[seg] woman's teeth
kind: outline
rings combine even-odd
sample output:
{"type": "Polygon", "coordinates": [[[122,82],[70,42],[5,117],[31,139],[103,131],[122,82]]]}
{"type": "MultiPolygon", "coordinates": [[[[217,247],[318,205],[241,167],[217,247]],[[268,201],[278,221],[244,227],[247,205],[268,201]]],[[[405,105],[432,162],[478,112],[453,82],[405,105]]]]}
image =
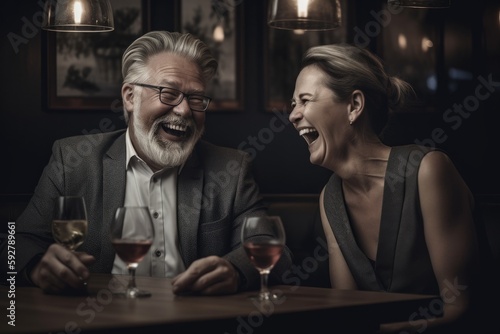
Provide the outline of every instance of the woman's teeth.
{"type": "Polygon", "coordinates": [[[305,128],[300,130],[299,131],[299,135],[303,137],[306,141],[309,144],[313,143],[318,137],[319,135],[316,129],[312,128],[305,128]]]}

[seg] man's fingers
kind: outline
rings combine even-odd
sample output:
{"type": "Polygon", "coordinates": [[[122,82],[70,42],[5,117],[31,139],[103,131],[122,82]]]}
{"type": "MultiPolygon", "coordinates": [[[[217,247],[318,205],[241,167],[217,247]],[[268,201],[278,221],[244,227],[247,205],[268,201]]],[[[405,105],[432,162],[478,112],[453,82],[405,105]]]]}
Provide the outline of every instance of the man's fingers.
{"type": "Polygon", "coordinates": [[[220,273],[216,270],[206,274],[202,276],[191,285],[191,290],[197,292],[204,294],[210,294],[211,291],[217,291],[217,286],[222,285],[227,285],[228,283],[227,278],[219,274],[220,273]]]}
{"type": "Polygon", "coordinates": [[[188,267],[186,271],[180,274],[173,279],[172,283],[174,286],[174,293],[177,290],[183,290],[190,287],[202,276],[208,272],[212,271],[217,265],[217,257],[213,256],[196,260],[188,267]]]}
{"type": "Polygon", "coordinates": [[[84,285],[85,281],[90,275],[86,265],[94,262],[96,258],[85,253],[74,253],[57,244],[53,244],[48,249],[40,261],[35,267],[32,274],[33,282],[47,292],[55,293],[60,292],[68,288],[81,289],[84,285]]]}
{"type": "Polygon", "coordinates": [[[65,283],[58,278],[50,271],[48,267],[42,266],[38,271],[39,282],[39,287],[43,289],[44,291],[49,292],[55,292],[63,289],[66,285],[65,283]]]}
{"type": "Polygon", "coordinates": [[[195,261],[185,272],[179,275],[172,281],[174,293],[179,294],[187,292],[196,292],[204,294],[227,293],[234,293],[237,289],[238,283],[238,279],[234,269],[230,263],[220,257],[212,256],[195,261]]]}
{"type": "Polygon", "coordinates": [[[56,256],[59,261],[54,263],[54,271],[56,275],[73,287],[76,288],[80,287],[82,284],[82,279],[85,280],[89,277],[90,274],[86,266],[80,259],[80,257],[84,257],[82,254],[78,255],[69,251],[56,253],[56,256]]]}
{"type": "Polygon", "coordinates": [[[89,254],[81,252],[77,252],[79,253],[75,253],[75,254],[81,262],[85,265],[85,268],[88,272],[87,266],[93,265],[92,264],[96,261],[95,257],[89,254]]]}

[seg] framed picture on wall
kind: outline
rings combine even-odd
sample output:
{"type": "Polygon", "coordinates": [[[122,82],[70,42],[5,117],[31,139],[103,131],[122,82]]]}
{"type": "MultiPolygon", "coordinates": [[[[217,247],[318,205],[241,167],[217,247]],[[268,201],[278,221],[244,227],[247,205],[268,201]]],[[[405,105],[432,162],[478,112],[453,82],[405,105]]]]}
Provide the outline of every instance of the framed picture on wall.
{"type": "Polygon", "coordinates": [[[219,63],[217,74],[207,87],[207,95],[213,98],[209,107],[209,111],[240,111],[243,107],[243,36],[242,31],[243,1],[217,1],[195,0],[177,0],[178,16],[178,31],[191,33],[206,43],[219,63]]]}
{"type": "Polygon", "coordinates": [[[149,29],[149,0],[111,0],[114,18],[115,30],[111,32],[101,33],[74,33],[46,32],[46,67],[42,72],[44,79],[44,90],[42,94],[47,110],[110,110],[121,109],[121,87],[123,79],[121,73],[121,59],[124,51],[133,41],[149,29]]]}

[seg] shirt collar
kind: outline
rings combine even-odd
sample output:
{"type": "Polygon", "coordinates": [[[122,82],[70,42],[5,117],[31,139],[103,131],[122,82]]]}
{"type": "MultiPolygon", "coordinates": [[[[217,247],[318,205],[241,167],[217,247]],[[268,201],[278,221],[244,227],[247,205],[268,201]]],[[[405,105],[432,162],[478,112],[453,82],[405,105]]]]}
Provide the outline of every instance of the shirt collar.
{"type": "Polygon", "coordinates": [[[130,133],[128,128],[127,127],[126,136],[126,168],[128,169],[130,165],[131,159],[135,157],[137,159],[142,160],[137,154],[133,145],[130,138],[130,133]]]}

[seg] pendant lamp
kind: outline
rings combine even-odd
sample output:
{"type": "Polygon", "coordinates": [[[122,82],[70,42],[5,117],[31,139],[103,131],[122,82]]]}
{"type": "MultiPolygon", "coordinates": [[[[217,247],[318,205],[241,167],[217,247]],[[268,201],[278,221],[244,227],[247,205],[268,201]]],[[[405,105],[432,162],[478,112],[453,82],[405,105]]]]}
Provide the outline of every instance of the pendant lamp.
{"type": "Polygon", "coordinates": [[[109,0],[47,0],[44,10],[45,18],[41,28],[49,31],[66,32],[108,32],[114,30],[113,11],[109,0]]]}
{"type": "Polygon", "coordinates": [[[332,30],[341,26],[341,6],[339,0],[270,0],[268,11],[268,25],[274,28],[292,30],[332,30]]]}

